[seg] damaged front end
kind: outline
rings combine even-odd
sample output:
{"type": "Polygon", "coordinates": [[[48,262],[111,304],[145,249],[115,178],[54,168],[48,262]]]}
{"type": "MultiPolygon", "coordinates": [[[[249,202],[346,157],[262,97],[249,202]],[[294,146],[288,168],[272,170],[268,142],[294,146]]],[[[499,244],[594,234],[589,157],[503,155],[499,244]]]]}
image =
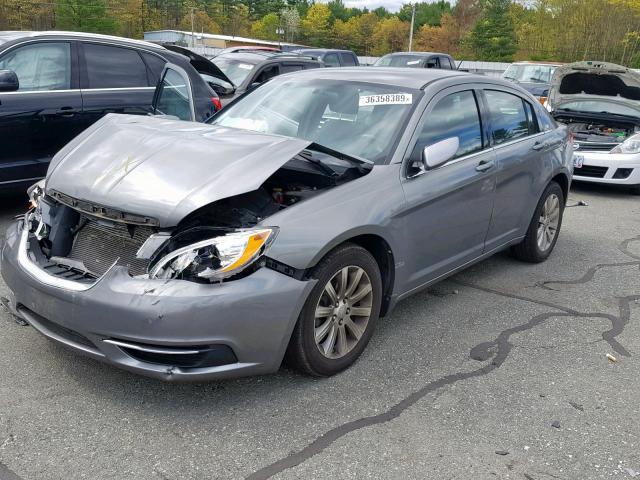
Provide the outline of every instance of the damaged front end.
{"type": "Polygon", "coordinates": [[[269,224],[267,219],[278,212],[313,198],[329,190],[367,174],[372,165],[312,143],[277,169],[255,190],[220,199],[196,209],[172,227],[166,227],[156,218],[78,199],[39,183],[30,190],[32,208],[26,217],[28,233],[28,255],[30,260],[47,273],[64,280],[90,285],[116,265],[125,267],[131,276],[140,278],[175,279],[203,283],[223,282],[243,277],[261,267],[274,265],[264,255],[277,236],[279,227],[269,224]]]}

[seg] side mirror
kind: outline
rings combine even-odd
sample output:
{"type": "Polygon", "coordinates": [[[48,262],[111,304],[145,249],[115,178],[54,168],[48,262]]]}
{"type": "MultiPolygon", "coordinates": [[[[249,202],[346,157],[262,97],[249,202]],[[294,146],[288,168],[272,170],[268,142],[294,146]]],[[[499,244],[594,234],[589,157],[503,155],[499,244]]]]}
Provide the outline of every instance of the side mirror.
{"type": "Polygon", "coordinates": [[[459,137],[450,137],[428,146],[424,148],[422,155],[423,168],[426,170],[438,167],[444,164],[454,157],[459,148],[459,137]]]}
{"type": "Polygon", "coordinates": [[[8,92],[17,91],[19,88],[19,80],[15,72],[8,70],[0,70],[0,92],[8,92]]]}
{"type": "Polygon", "coordinates": [[[250,85],[249,90],[252,90],[258,87],[263,83],[261,82],[254,82],[250,85]]]}
{"type": "Polygon", "coordinates": [[[227,86],[212,82],[208,82],[209,86],[215,91],[217,95],[221,97],[224,96],[229,96],[234,94],[236,89],[230,86],[227,86]]]}

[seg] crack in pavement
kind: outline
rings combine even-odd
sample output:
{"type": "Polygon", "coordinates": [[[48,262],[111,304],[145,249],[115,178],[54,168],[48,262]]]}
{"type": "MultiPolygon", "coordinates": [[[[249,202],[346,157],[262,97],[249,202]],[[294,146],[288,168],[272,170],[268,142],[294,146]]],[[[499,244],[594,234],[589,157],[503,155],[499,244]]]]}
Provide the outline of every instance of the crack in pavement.
{"type": "MultiPolygon", "coordinates": [[[[375,425],[386,423],[397,418],[406,410],[432,392],[449,385],[468,379],[484,376],[501,367],[507,359],[513,347],[509,340],[512,335],[532,329],[550,319],[559,317],[596,318],[608,320],[612,328],[602,333],[603,338],[619,355],[630,357],[630,353],[616,340],[630,320],[631,311],[630,303],[640,299],[640,295],[618,297],[619,316],[596,312],[580,312],[574,309],[552,303],[477,285],[465,281],[453,280],[461,285],[496,295],[552,308],[555,312],[542,313],[534,316],[527,322],[501,331],[494,340],[480,343],[471,349],[469,357],[480,362],[492,359],[490,363],[475,370],[450,374],[430,382],[392,406],[385,412],[353,420],[333,428],[318,437],[304,448],[288,455],[248,475],[246,480],[263,480],[301,464],[323,451],[341,438],[352,432],[375,425]]],[[[591,268],[579,280],[555,281],[541,282],[571,284],[589,282],[598,268],[634,265],[640,265],[640,261],[609,264],[600,264],[591,268]]],[[[634,259],[639,257],[629,251],[628,247],[631,242],[640,240],[640,235],[623,241],[617,248],[634,259]]]]}

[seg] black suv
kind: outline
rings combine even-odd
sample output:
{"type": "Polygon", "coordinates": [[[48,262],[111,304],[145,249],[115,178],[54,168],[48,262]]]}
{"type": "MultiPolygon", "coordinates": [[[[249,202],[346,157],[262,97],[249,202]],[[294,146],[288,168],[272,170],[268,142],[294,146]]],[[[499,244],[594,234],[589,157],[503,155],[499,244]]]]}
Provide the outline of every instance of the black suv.
{"type": "Polygon", "coordinates": [[[315,68],[319,68],[323,66],[322,62],[311,58],[293,53],[282,53],[266,51],[253,51],[222,54],[212,58],[211,62],[218,68],[218,73],[210,77],[203,76],[218,95],[224,105],[241,95],[276,76],[286,73],[315,68]]]}
{"type": "Polygon", "coordinates": [[[358,58],[354,52],[349,50],[327,49],[298,49],[292,51],[302,55],[309,56],[323,62],[325,67],[336,67],[359,66],[358,58]]]}
{"type": "MultiPolygon", "coordinates": [[[[0,188],[21,187],[44,176],[50,160],[57,151],[74,137],[107,113],[151,114],[155,88],[167,63],[175,64],[188,74],[194,95],[194,120],[203,121],[219,109],[220,101],[186,57],[151,43],[101,35],[54,32],[0,32],[0,156],[0,188]]],[[[199,73],[211,74],[210,66],[199,73]]]]}

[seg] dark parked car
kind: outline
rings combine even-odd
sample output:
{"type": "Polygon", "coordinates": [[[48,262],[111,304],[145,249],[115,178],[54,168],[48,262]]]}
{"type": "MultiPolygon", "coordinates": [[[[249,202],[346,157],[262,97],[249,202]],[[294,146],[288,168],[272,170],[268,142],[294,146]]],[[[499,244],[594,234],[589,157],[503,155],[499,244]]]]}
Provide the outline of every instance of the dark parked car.
{"type": "MultiPolygon", "coordinates": [[[[197,118],[203,121],[219,108],[219,100],[184,56],[150,43],[101,35],[55,32],[0,32],[0,78],[0,188],[16,186],[44,176],[50,160],[56,152],[82,131],[108,113],[149,114],[152,110],[153,94],[166,62],[178,65],[188,74],[193,92],[194,107],[197,118]]],[[[211,67],[200,71],[211,73],[211,67]]]]}
{"type": "Polygon", "coordinates": [[[457,69],[455,61],[450,55],[442,53],[424,52],[398,52],[385,55],[378,60],[373,66],[390,67],[428,68],[443,69],[449,69],[453,70],[457,69]]]}
{"type": "Polygon", "coordinates": [[[348,50],[326,49],[299,49],[292,52],[297,53],[322,61],[325,67],[336,67],[359,66],[358,56],[352,51],[348,50]]]}
{"type": "Polygon", "coordinates": [[[250,90],[279,75],[296,71],[319,68],[323,66],[321,62],[307,57],[292,53],[284,53],[265,51],[228,53],[219,55],[210,60],[218,70],[214,75],[204,77],[210,86],[214,89],[222,101],[223,106],[250,90]]]}
{"type": "Polygon", "coordinates": [[[86,355],[132,371],[166,380],[209,379],[277,371],[286,353],[289,362],[307,374],[327,376],[349,367],[361,354],[372,335],[379,316],[387,314],[401,299],[501,250],[512,248],[516,257],[533,263],[548,259],[557,241],[571,178],[573,149],[567,128],[552,121],[547,111],[527,92],[506,81],[450,71],[356,67],[313,70],[280,76],[230,104],[205,124],[152,117],[109,115],[67,145],[54,159],[45,179],[31,189],[32,210],[8,228],[0,263],[11,310],[47,337],[86,355]]]}

